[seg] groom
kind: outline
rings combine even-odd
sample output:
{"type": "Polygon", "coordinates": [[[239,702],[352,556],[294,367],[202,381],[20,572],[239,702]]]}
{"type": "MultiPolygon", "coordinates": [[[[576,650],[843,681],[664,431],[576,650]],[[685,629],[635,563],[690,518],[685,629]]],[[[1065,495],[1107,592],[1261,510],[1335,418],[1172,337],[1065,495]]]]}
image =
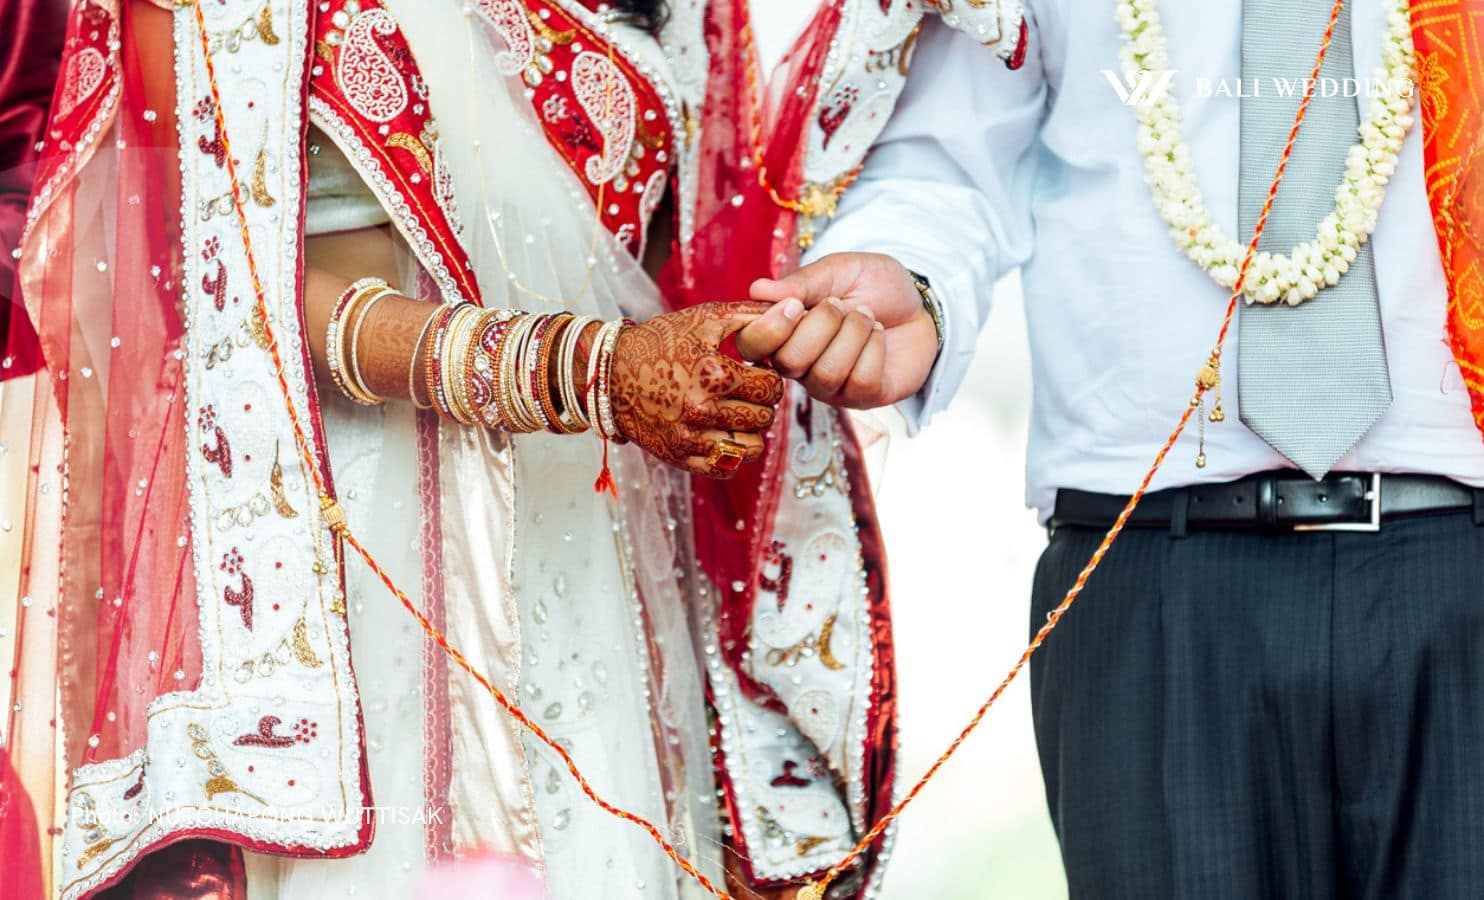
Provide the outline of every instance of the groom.
{"type": "MultiPolygon", "coordinates": [[[[1421,108],[1368,74],[1410,74],[1411,38],[1405,2],[1354,0],[1340,8],[1319,83],[1265,231],[1250,286],[1260,303],[1242,305],[1222,355],[1224,399],[1203,410],[1204,444],[1189,433],[1170,455],[1123,535],[1032,668],[1034,718],[1046,788],[1073,898],[1477,898],[1484,883],[1484,451],[1467,388],[1478,387],[1480,318],[1467,286],[1479,283],[1479,218],[1448,216],[1442,258],[1427,183],[1446,156],[1458,168],[1453,193],[1480,205],[1479,111],[1462,64],[1484,28],[1484,2],[1458,0],[1417,34],[1421,108]],[[1310,241],[1320,255],[1286,269],[1310,241]]],[[[1029,497],[1051,534],[1033,586],[1033,628],[1065,595],[1183,410],[1215,338],[1234,272],[1273,179],[1299,98],[1273,86],[1306,80],[1331,16],[1331,0],[1227,0],[1124,4],[1029,1],[1029,59],[1018,72],[933,21],[924,25],[907,89],[860,178],[802,270],[752,291],[777,305],[739,337],[744,356],[770,361],[819,399],[857,409],[896,404],[914,429],[945,407],[964,376],[998,276],[1021,268],[1035,385],[1028,467],[1029,497]],[[1125,41],[1135,41],[1144,67],[1172,72],[1169,92],[1141,102],[1136,76],[1115,90],[1125,41]],[[1160,116],[1157,137],[1140,140],[1139,121],[1160,116]]]]}

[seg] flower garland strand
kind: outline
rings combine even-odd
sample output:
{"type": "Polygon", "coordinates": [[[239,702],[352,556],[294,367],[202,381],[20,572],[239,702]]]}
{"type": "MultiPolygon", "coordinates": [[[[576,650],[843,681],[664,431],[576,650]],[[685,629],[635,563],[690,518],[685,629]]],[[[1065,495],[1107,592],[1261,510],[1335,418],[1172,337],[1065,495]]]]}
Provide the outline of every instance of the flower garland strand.
{"type": "MultiPolygon", "coordinates": [[[[1258,252],[1244,290],[1246,302],[1300,304],[1341,279],[1375,229],[1389,177],[1395,172],[1404,137],[1412,124],[1414,51],[1406,0],[1391,0],[1386,6],[1386,27],[1381,62],[1370,78],[1382,88],[1370,98],[1358,130],[1360,140],[1347,152],[1345,173],[1335,192],[1335,209],[1319,222],[1314,240],[1295,245],[1289,254],[1258,252]]],[[[1168,89],[1153,92],[1133,106],[1138,126],[1137,145],[1145,160],[1146,178],[1156,207],[1180,250],[1224,288],[1235,288],[1243,247],[1214,224],[1197,185],[1192,155],[1181,134],[1181,110],[1168,89]]],[[[1123,74],[1129,84],[1170,70],[1166,41],[1154,0],[1126,0],[1116,5],[1116,17],[1127,41],[1119,52],[1123,74]]],[[[1311,96],[1319,70],[1305,84],[1305,97],[1311,96]]]]}

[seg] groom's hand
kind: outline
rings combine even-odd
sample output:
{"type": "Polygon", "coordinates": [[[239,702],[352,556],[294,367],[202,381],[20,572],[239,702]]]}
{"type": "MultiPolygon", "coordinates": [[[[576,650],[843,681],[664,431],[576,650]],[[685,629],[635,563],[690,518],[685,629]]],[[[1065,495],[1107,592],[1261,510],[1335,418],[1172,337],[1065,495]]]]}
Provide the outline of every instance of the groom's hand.
{"type": "Polygon", "coordinates": [[[777,372],[799,381],[814,398],[838,406],[863,409],[891,405],[919,391],[930,373],[938,351],[938,332],[907,269],[890,256],[867,253],[845,253],[826,256],[781,279],[760,279],[751,286],[751,298],[775,305],[738,334],[737,345],[742,357],[755,361],[769,358],[777,372]]]}

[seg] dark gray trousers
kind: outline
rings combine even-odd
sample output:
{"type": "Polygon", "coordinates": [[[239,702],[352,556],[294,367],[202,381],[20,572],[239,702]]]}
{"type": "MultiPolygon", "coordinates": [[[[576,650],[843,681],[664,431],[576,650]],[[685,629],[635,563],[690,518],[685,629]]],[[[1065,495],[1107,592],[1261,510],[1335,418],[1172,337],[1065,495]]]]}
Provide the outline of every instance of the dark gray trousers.
{"type": "MultiPolygon", "coordinates": [[[[1377,900],[1484,898],[1484,532],[1467,512],[1389,521],[1378,534],[1197,531],[1179,539],[1156,529],[1126,531],[1031,665],[1035,729],[1050,811],[1061,845],[1072,900],[1258,900],[1262,898],[1377,900]]],[[[1059,602],[1102,536],[1099,530],[1061,527],[1053,535],[1036,571],[1031,628],[1059,602]]]]}

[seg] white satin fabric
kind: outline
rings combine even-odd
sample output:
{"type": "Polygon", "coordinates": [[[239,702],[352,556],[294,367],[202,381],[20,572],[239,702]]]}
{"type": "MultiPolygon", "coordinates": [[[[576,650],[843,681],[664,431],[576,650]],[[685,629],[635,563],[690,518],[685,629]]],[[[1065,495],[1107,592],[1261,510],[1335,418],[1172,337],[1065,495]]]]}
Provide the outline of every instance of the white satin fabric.
{"type": "MultiPolygon", "coordinates": [[[[700,667],[690,616],[700,584],[691,547],[686,479],[628,447],[613,449],[621,502],[593,491],[602,449],[593,436],[503,436],[445,424],[439,428],[436,501],[442,541],[434,545],[421,534],[418,440],[413,412],[403,403],[376,410],[352,408],[329,388],[321,392],[335,480],[352,526],[419,606],[428,564],[441,576],[449,639],[572,753],[596,789],[613,802],[656,823],[714,882],[722,883],[719,822],[700,667]]],[[[428,863],[428,817],[449,816],[450,840],[436,855],[492,850],[526,858],[542,869],[552,898],[683,898],[704,896],[637,826],[610,817],[586,799],[553,752],[513,726],[486,693],[426,642],[416,623],[356,559],[347,574],[354,661],[363,703],[378,831],[367,855],[339,861],[274,859],[249,853],[250,898],[409,897],[428,863]],[[423,782],[430,760],[426,673],[447,671],[452,775],[446,809],[428,799],[423,782]]],[[[519,84],[494,72],[495,38],[455,0],[388,0],[420,67],[454,183],[467,246],[487,306],[645,319],[662,309],[654,281],[597,226],[593,203],[538,127],[519,84]]],[[[651,71],[664,71],[664,58],[654,40],[625,28],[625,41],[651,56],[651,71]]]]}

